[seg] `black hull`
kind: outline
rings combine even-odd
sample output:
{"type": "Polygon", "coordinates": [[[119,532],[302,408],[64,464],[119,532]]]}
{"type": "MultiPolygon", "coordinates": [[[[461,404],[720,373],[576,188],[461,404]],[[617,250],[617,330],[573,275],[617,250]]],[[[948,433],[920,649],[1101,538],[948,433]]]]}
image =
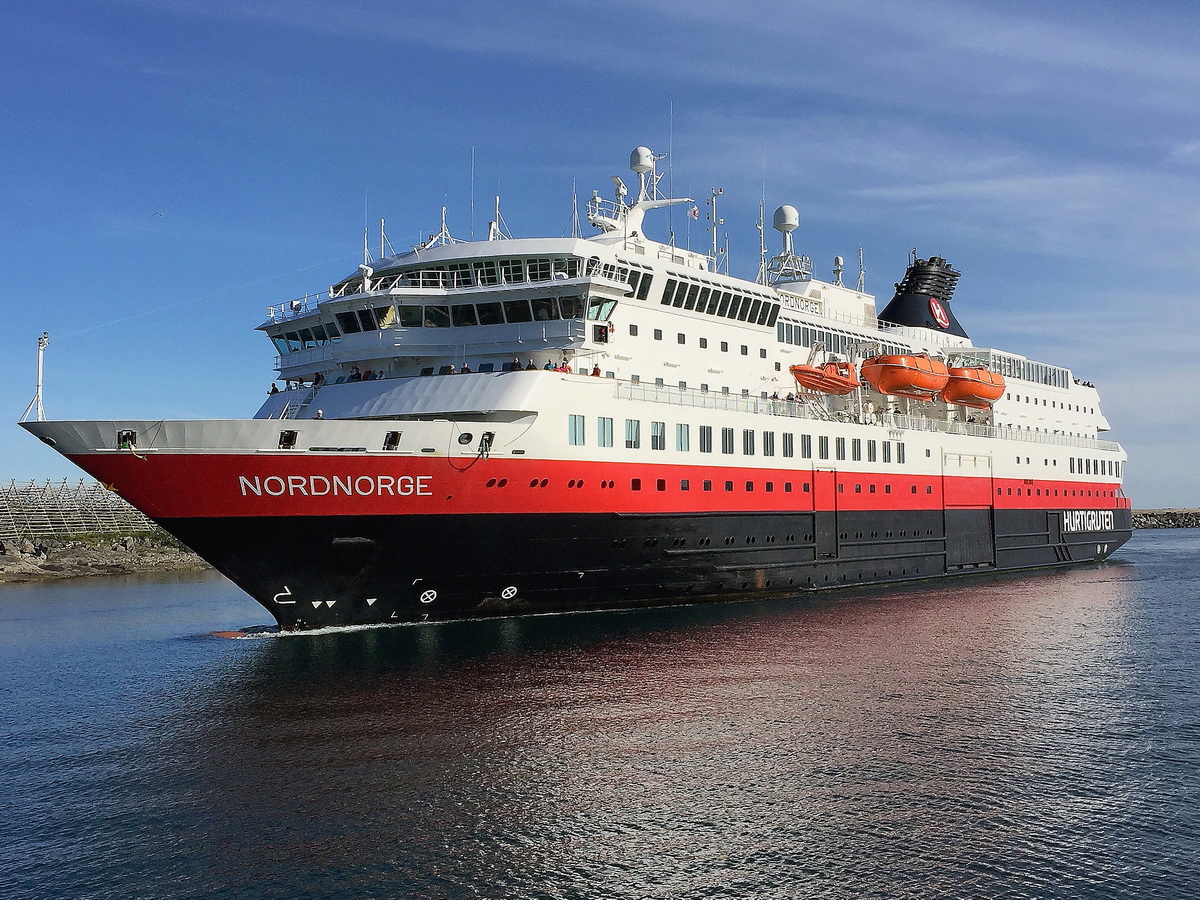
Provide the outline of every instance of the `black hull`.
{"type": "Polygon", "coordinates": [[[455,516],[169,519],[160,523],[266,607],[284,629],[439,620],[695,602],[932,578],[969,572],[1013,570],[1093,561],[1107,557],[1131,537],[1131,510],[1112,510],[1113,529],[1063,534],[1060,510],[939,510],[678,515],[612,514],[488,514],[455,516]]]}

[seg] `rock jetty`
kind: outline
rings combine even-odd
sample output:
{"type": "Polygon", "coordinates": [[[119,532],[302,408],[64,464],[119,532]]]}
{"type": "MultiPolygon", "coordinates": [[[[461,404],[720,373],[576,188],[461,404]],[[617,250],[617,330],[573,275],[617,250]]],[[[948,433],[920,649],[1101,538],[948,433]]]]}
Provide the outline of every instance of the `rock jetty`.
{"type": "Polygon", "coordinates": [[[1200,527],[1200,509],[1155,509],[1153,510],[1134,510],[1132,514],[1132,524],[1135,529],[1170,528],[1191,528],[1200,527]]]}
{"type": "Polygon", "coordinates": [[[71,540],[43,539],[5,539],[0,542],[0,583],[29,582],[94,575],[128,574],[152,571],[189,571],[209,568],[208,564],[164,534],[151,534],[103,539],[71,540]]]}

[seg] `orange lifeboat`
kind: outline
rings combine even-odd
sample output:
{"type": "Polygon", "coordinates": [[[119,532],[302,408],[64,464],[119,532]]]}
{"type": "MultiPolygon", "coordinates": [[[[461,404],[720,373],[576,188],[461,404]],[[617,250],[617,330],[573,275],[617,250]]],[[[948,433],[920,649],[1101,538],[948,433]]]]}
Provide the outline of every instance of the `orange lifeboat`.
{"type": "Polygon", "coordinates": [[[949,378],[940,395],[945,402],[980,409],[987,409],[1004,394],[1006,384],[1003,376],[985,368],[969,367],[953,367],[948,370],[949,378]]]}
{"type": "Polygon", "coordinates": [[[818,366],[810,365],[792,365],[790,371],[798,383],[803,387],[831,394],[847,394],[861,386],[852,363],[834,360],[818,366]]]}
{"type": "Polygon", "coordinates": [[[907,355],[880,355],[864,360],[861,366],[861,373],[864,380],[881,393],[908,397],[921,400],[930,400],[946,386],[949,378],[948,367],[940,360],[931,358],[924,354],[907,355]]]}

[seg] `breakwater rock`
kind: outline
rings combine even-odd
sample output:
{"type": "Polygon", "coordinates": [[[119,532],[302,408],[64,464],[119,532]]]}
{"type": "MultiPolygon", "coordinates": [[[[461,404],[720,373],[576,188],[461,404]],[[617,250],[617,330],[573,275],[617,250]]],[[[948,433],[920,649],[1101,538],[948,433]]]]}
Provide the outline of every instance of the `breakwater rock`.
{"type": "Polygon", "coordinates": [[[1166,528],[1189,528],[1200,527],[1200,509],[1157,509],[1155,510],[1134,510],[1132,514],[1132,524],[1135,529],[1166,528]]]}
{"type": "Polygon", "coordinates": [[[207,563],[165,535],[147,535],[71,540],[47,539],[5,539],[0,542],[0,583],[27,582],[95,575],[129,574],[152,571],[184,571],[210,568],[207,563]]]}

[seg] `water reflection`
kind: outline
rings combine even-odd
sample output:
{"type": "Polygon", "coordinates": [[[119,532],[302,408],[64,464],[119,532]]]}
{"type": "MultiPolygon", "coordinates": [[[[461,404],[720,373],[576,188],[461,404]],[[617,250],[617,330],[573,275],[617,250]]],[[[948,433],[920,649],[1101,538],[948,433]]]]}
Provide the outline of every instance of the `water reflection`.
{"type": "Polygon", "coordinates": [[[163,638],[182,621],[200,632],[231,622],[230,606],[215,616],[212,595],[237,603],[223,582],[149,586],[105,599],[89,593],[53,609],[64,618],[85,617],[93,627],[72,629],[69,655],[26,638],[22,665],[6,670],[13,712],[0,786],[24,813],[0,818],[11,840],[0,848],[0,867],[30,896],[460,897],[1173,896],[1200,873],[1188,836],[1197,828],[1197,614],[1191,574],[1200,558],[1199,537],[1168,555],[1125,550],[1123,564],[838,597],[227,640],[163,638]]]}
{"type": "Polygon", "coordinates": [[[1133,812],[1115,745],[1135,710],[1131,705],[1128,643],[1137,573],[1130,565],[1111,564],[1093,569],[922,589],[845,601],[793,601],[467,623],[267,639],[252,650],[253,663],[206,700],[195,788],[212,800],[197,826],[214,871],[268,880],[281,863],[308,872],[323,893],[374,876],[426,894],[542,895],[548,883],[570,885],[572,896],[656,896],[761,895],[892,893],[899,885],[921,885],[923,895],[957,895],[1025,859],[1081,886],[1093,877],[1133,812]]]}

